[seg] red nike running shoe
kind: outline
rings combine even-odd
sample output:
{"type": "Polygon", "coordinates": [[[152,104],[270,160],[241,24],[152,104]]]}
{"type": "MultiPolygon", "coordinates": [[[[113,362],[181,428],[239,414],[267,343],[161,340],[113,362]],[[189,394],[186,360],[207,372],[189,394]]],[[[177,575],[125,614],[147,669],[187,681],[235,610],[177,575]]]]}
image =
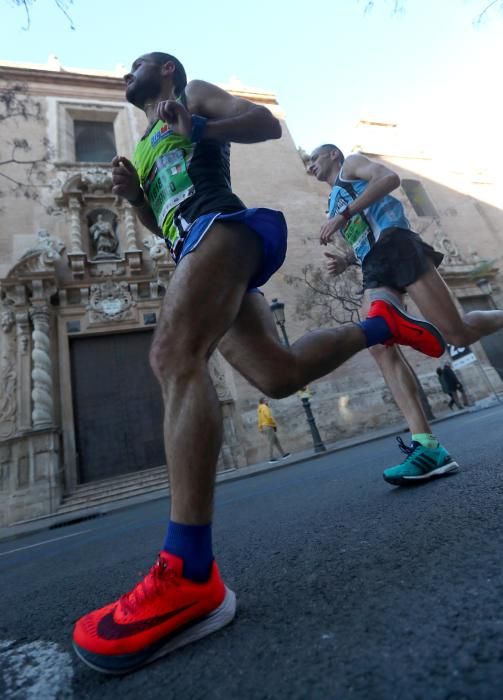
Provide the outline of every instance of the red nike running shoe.
{"type": "Polygon", "coordinates": [[[107,674],[122,674],[130,672],[176,649],[205,636],[228,624],[235,616],[236,602],[235,594],[224,585],[214,561],[209,580],[202,583],[194,582],[183,577],[183,560],[163,551],[146,577],[130,592],[124,595],[117,601],[84,616],[76,623],[73,634],[73,645],[78,656],[91,668],[107,674]]]}
{"type": "Polygon", "coordinates": [[[436,327],[427,321],[410,316],[401,308],[393,304],[389,301],[375,300],[371,304],[367,318],[382,317],[389,327],[393,337],[383,344],[388,345],[398,344],[408,346],[426,355],[437,358],[441,356],[446,349],[445,341],[436,327]]]}

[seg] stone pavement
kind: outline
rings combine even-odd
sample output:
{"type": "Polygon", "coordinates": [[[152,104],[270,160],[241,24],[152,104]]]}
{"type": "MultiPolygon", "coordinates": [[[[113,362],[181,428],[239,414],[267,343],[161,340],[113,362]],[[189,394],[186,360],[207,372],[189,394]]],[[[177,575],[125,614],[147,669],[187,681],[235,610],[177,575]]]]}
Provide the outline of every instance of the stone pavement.
{"type": "MultiPolygon", "coordinates": [[[[115,501],[99,506],[84,507],[80,510],[59,515],[50,515],[0,528],[0,541],[18,538],[35,532],[57,528],[72,523],[101,516],[112,511],[123,509],[137,504],[164,498],[170,493],[167,487],[152,492],[115,501]]],[[[398,423],[391,426],[328,444],[325,452],[315,453],[313,448],[294,453],[286,459],[279,460],[273,464],[262,462],[237,469],[230,469],[217,474],[217,483],[247,478],[269,471],[286,467],[307,460],[312,460],[353,446],[370,442],[385,437],[393,436],[408,432],[408,428],[405,423],[398,423]]],[[[502,402],[501,398],[494,395],[477,402],[473,406],[460,410],[448,412],[430,421],[434,424],[455,418],[465,413],[482,410],[502,402]]]]}

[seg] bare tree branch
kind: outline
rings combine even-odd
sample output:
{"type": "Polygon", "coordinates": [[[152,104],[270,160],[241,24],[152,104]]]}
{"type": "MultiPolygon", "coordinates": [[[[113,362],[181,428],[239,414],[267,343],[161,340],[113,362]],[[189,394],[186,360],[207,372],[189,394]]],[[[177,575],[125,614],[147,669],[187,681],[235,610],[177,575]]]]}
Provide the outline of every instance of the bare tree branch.
{"type": "Polygon", "coordinates": [[[496,5],[500,5],[501,8],[503,8],[503,2],[500,0],[492,0],[492,2],[489,2],[478,15],[474,21],[475,26],[476,25],[480,25],[483,19],[484,15],[486,15],[490,9],[496,5]]]}
{"type": "MultiPolygon", "coordinates": [[[[477,14],[473,22],[476,26],[480,25],[483,19],[492,8],[498,5],[503,9],[503,0],[493,0],[490,2],[486,2],[482,5],[482,9],[477,14]]],[[[407,0],[382,0],[380,1],[392,6],[391,7],[391,14],[395,15],[404,12],[406,9],[407,0]]],[[[377,0],[357,0],[364,3],[364,13],[366,14],[372,11],[375,7],[377,3],[377,0]]]]}
{"type": "Polygon", "coordinates": [[[333,322],[340,324],[359,320],[362,294],[361,287],[360,270],[356,267],[349,268],[343,275],[335,277],[322,269],[310,264],[302,268],[302,277],[294,276],[285,276],[286,282],[296,287],[300,292],[296,302],[295,314],[299,319],[307,320],[314,329],[333,322]]]}
{"type": "MultiPolygon", "coordinates": [[[[0,188],[0,198],[9,193],[16,197],[22,197],[40,203],[40,193],[45,189],[52,189],[55,183],[51,183],[47,168],[51,150],[48,139],[42,138],[32,144],[25,138],[18,138],[8,139],[4,138],[0,143],[0,182],[4,182],[4,188],[0,188]]],[[[0,80],[4,81],[0,88],[0,126],[11,120],[13,125],[5,126],[3,134],[14,133],[21,128],[24,122],[43,122],[42,104],[30,96],[27,86],[20,83],[11,83],[0,73],[0,80]]]]}
{"type": "MultiPolygon", "coordinates": [[[[405,4],[406,0],[385,0],[387,3],[392,5],[392,11],[391,9],[392,14],[397,14],[403,11],[405,4]]],[[[366,14],[370,12],[374,8],[375,4],[375,0],[364,0],[364,13],[366,14]]]]}
{"type": "MultiPolygon", "coordinates": [[[[30,30],[31,23],[30,6],[32,6],[36,0],[10,0],[10,2],[19,7],[23,8],[25,13],[26,25],[22,28],[26,31],[30,30]]],[[[68,21],[71,29],[76,30],[68,10],[68,7],[73,4],[73,0],[54,0],[54,2],[60,11],[64,14],[68,21]]]]}

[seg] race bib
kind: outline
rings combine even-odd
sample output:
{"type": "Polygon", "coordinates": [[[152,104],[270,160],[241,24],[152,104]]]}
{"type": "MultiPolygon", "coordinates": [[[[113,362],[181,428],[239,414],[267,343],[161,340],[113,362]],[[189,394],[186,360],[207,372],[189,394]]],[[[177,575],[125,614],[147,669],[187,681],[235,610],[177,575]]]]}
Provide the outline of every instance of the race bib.
{"type": "Polygon", "coordinates": [[[162,229],[163,224],[169,212],[194,194],[195,189],[188,173],[183,149],[175,149],[157,158],[145,182],[145,189],[149,203],[157,221],[158,226],[162,229]]]}
{"type": "Polygon", "coordinates": [[[341,232],[346,241],[351,245],[357,258],[358,258],[361,262],[370,250],[370,242],[369,242],[371,231],[366,221],[360,214],[355,214],[341,231],[341,232]]]}

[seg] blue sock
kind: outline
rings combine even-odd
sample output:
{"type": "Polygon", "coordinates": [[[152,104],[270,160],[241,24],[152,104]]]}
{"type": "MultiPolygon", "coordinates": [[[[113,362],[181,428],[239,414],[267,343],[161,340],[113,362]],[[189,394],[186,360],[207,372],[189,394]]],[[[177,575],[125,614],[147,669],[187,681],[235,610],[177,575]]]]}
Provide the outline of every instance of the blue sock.
{"type": "Polygon", "coordinates": [[[381,316],[376,316],[357,323],[365,335],[367,348],[377,344],[382,344],[391,338],[392,334],[386,321],[381,316]]]}
{"type": "Polygon", "coordinates": [[[183,525],[170,520],[163,550],[182,559],[184,563],[183,576],[193,581],[202,582],[208,580],[213,560],[212,543],[212,529],[211,524],[205,525],[183,525]]]}

